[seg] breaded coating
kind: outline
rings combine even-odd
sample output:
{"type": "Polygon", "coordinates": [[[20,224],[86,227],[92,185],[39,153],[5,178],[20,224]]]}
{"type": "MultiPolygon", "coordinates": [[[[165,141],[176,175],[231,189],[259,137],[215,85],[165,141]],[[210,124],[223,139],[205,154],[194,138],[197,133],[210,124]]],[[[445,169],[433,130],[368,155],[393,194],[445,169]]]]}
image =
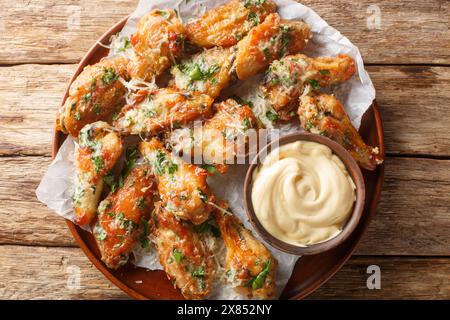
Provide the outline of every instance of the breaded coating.
{"type": "Polygon", "coordinates": [[[113,193],[109,194],[107,198],[100,203],[99,208],[98,221],[94,229],[94,234],[102,256],[102,261],[106,264],[108,268],[116,269],[124,264],[128,261],[130,252],[140,240],[144,243],[147,239],[148,227],[148,221],[153,205],[153,195],[155,191],[156,184],[150,166],[146,164],[141,164],[133,167],[126,177],[122,187],[113,193]]]}
{"type": "Polygon", "coordinates": [[[213,208],[208,202],[213,202],[214,198],[206,182],[207,172],[203,169],[188,163],[170,153],[158,139],[154,138],[149,142],[141,142],[139,148],[141,153],[152,167],[157,180],[158,189],[161,200],[165,210],[173,214],[178,218],[184,220],[189,221],[197,225],[203,223],[209,216],[213,208]]]}
{"type": "Polygon", "coordinates": [[[128,65],[128,71],[131,77],[141,79],[147,81],[151,81],[162,74],[182,53],[185,39],[185,30],[183,25],[174,10],[169,9],[152,11],[139,20],[136,32],[132,35],[130,39],[132,47],[133,55],[128,65]]]}
{"type": "Polygon", "coordinates": [[[298,113],[300,120],[302,126],[305,130],[324,135],[337,142],[350,152],[354,159],[364,168],[368,170],[374,170],[378,164],[382,163],[383,159],[379,154],[378,148],[367,146],[351,122],[342,105],[335,96],[326,94],[320,94],[305,96],[301,98],[298,113]]]}
{"type": "Polygon", "coordinates": [[[224,5],[207,11],[198,19],[186,25],[186,31],[188,39],[193,43],[201,47],[210,48],[216,46],[225,47],[229,47],[234,45],[238,42],[254,27],[263,21],[268,14],[275,12],[276,6],[272,0],[233,0],[224,5]]]}
{"type": "Polygon", "coordinates": [[[113,167],[123,151],[123,146],[120,136],[115,132],[111,126],[104,122],[95,122],[84,127],[79,134],[79,142],[75,149],[75,170],[76,174],[75,187],[75,191],[73,197],[73,203],[75,214],[75,223],[80,226],[89,224],[95,218],[98,204],[103,188],[103,178],[113,167]]]}
{"type": "Polygon", "coordinates": [[[212,256],[204,246],[199,237],[192,224],[177,219],[174,215],[163,208],[162,205],[157,205],[153,218],[153,227],[154,225],[153,237],[159,257],[160,262],[164,269],[169,279],[173,281],[174,285],[181,290],[182,295],[187,299],[201,299],[206,297],[211,291],[211,280],[213,271],[212,256]]]}
{"type": "Polygon", "coordinates": [[[69,96],[62,107],[60,108],[57,120],[57,129],[76,137],[81,129],[87,124],[106,119],[125,103],[124,97],[127,91],[124,85],[119,81],[119,77],[128,79],[128,75],[126,69],[127,61],[125,58],[117,57],[115,58],[105,59],[93,65],[85,67],[72,84],[69,91],[69,96]]]}

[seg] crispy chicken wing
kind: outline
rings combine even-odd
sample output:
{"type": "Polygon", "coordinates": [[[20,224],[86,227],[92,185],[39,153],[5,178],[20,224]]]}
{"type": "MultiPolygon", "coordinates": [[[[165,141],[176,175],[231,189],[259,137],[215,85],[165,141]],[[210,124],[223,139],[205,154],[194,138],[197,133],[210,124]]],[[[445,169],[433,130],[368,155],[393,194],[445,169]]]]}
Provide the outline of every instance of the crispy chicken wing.
{"type": "Polygon", "coordinates": [[[166,9],[162,10],[154,10],[139,20],[136,32],[132,35],[130,39],[132,47],[133,55],[128,65],[128,72],[132,78],[138,78],[146,81],[150,81],[161,74],[181,55],[185,38],[185,30],[175,11],[171,9],[166,9]]]}
{"type": "MultiPolygon", "coordinates": [[[[219,172],[224,173],[227,171],[227,164],[233,164],[236,156],[239,151],[245,153],[245,145],[248,140],[247,133],[248,129],[257,127],[257,121],[253,114],[252,110],[246,105],[242,105],[232,99],[228,99],[225,101],[214,105],[216,112],[214,116],[206,121],[202,126],[191,128],[184,128],[175,130],[169,134],[168,141],[174,151],[192,155],[197,152],[202,154],[204,162],[208,165],[213,165],[219,172]]],[[[214,169],[208,166],[209,172],[214,169]]]]}
{"type": "Polygon", "coordinates": [[[85,67],[81,73],[72,84],[69,91],[69,96],[62,107],[60,108],[57,120],[57,128],[64,133],[68,133],[75,137],[86,124],[105,119],[125,103],[123,98],[127,91],[123,85],[118,79],[121,77],[127,80],[128,76],[126,70],[127,60],[118,56],[117,58],[105,59],[94,65],[85,67]]]}
{"type": "Polygon", "coordinates": [[[210,96],[196,92],[186,93],[177,89],[171,88],[164,88],[151,91],[144,90],[138,93],[138,97],[133,104],[124,107],[116,120],[114,125],[124,134],[136,134],[144,136],[152,136],[162,131],[167,130],[188,124],[197,119],[210,115],[213,100],[210,96]]]}
{"type": "Polygon", "coordinates": [[[123,145],[120,137],[106,122],[95,122],[84,127],[79,134],[79,143],[75,149],[75,168],[76,172],[75,189],[73,200],[75,215],[75,223],[79,225],[84,225],[89,224],[96,215],[97,207],[103,187],[103,177],[112,169],[123,150],[123,145]]]}
{"type": "Polygon", "coordinates": [[[287,118],[290,111],[297,106],[298,100],[306,85],[310,85],[313,89],[317,89],[341,83],[351,78],[356,71],[354,60],[350,57],[346,55],[339,55],[335,58],[331,57],[310,58],[301,54],[286,56],[285,58],[273,62],[267,72],[262,89],[266,97],[270,102],[271,106],[277,111],[282,118],[287,118]]]}
{"type": "Polygon", "coordinates": [[[148,227],[147,223],[153,204],[153,194],[155,190],[154,176],[151,172],[151,167],[146,164],[140,164],[133,167],[125,179],[123,186],[113,193],[109,194],[107,198],[101,202],[98,209],[99,213],[98,217],[98,221],[94,229],[94,235],[96,239],[101,253],[102,259],[109,268],[116,269],[125,264],[128,260],[130,252],[139,240],[146,241],[148,227]]]}
{"type": "Polygon", "coordinates": [[[378,149],[366,145],[356,129],[354,127],[345,111],[343,105],[339,102],[335,96],[326,94],[320,94],[301,97],[298,113],[302,126],[305,130],[324,135],[336,141],[349,151],[358,163],[367,170],[374,170],[378,164],[383,161],[378,149]]]}
{"type": "Polygon", "coordinates": [[[252,29],[246,37],[237,44],[238,50],[235,63],[236,65],[236,72],[239,79],[244,80],[253,76],[267,68],[272,61],[279,59],[286,55],[297,53],[304,49],[311,36],[310,28],[307,24],[301,21],[293,21],[281,20],[278,14],[271,14],[259,25],[252,29]]]}
{"type": "Polygon", "coordinates": [[[226,257],[226,274],[228,282],[235,286],[236,291],[254,298],[261,299],[273,299],[276,295],[276,289],[275,282],[277,266],[277,261],[263,244],[257,240],[249,230],[245,228],[241,221],[234,215],[224,210],[215,210],[213,214],[219,228],[227,250],[226,257]]]}
{"type": "Polygon", "coordinates": [[[226,49],[218,48],[213,48],[215,49],[206,50],[187,59],[172,68],[171,72],[174,77],[173,85],[178,88],[185,91],[196,91],[204,93],[214,98],[220,95],[221,90],[229,85],[231,78],[231,70],[234,57],[233,49],[231,48],[226,49]]]}
{"type": "Polygon", "coordinates": [[[262,22],[268,14],[275,12],[276,6],[272,0],[233,0],[222,6],[206,11],[206,13],[198,19],[192,22],[187,24],[186,29],[188,39],[195,44],[202,47],[210,48],[216,46],[226,47],[233,46],[247,34],[251,28],[262,22]]]}
{"type": "Polygon", "coordinates": [[[202,243],[192,224],[177,219],[174,215],[163,208],[162,205],[157,205],[153,218],[153,237],[159,257],[161,263],[169,279],[178,287],[185,298],[190,299],[201,299],[206,297],[211,291],[211,281],[213,270],[213,266],[211,258],[211,254],[202,243]]]}
{"type": "Polygon", "coordinates": [[[149,142],[141,142],[139,147],[141,153],[152,167],[157,180],[159,194],[161,198],[165,210],[170,212],[180,219],[190,221],[195,224],[199,224],[205,221],[209,217],[212,207],[208,202],[213,201],[213,197],[209,188],[206,182],[207,172],[203,169],[187,163],[175,156],[165,149],[162,143],[154,138],[149,142]]]}

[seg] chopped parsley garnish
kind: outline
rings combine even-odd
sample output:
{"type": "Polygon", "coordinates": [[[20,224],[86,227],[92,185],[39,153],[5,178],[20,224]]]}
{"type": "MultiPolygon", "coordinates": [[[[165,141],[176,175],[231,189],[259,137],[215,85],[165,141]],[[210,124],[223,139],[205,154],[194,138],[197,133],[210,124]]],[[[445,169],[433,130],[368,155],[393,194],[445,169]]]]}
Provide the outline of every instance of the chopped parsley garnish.
{"type": "Polygon", "coordinates": [[[204,164],[203,166],[202,164],[202,168],[203,168],[209,172],[207,173],[214,174],[218,171],[217,170],[216,167],[213,165],[208,164],[204,164]]]}
{"type": "MultiPolygon", "coordinates": [[[[216,64],[211,65],[207,65],[204,61],[195,63],[189,62],[180,66],[179,67],[181,71],[189,77],[190,81],[200,81],[212,78],[214,74],[215,74],[220,70],[220,66],[216,64]]],[[[217,82],[217,78],[215,81],[217,82]]]]}
{"type": "Polygon", "coordinates": [[[313,127],[314,125],[312,121],[311,120],[307,120],[305,125],[305,129],[308,131],[310,131],[313,127]]]}
{"type": "Polygon", "coordinates": [[[88,94],[83,95],[81,98],[83,104],[87,104],[91,99],[92,98],[92,94],[90,93],[86,93],[88,94]]]}
{"type": "Polygon", "coordinates": [[[317,90],[321,88],[321,86],[319,82],[317,80],[313,79],[308,79],[307,82],[311,85],[313,89],[317,90]]]}
{"type": "Polygon", "coordinates": [[[142,198],[139,198],[137,202],[137,206],[141,211],[146,209],[147,205],[144,197],[140,197],[142,198]]]}
{"type": "Polygon", "coordinates": [[[260,20],[258,16],[255,12],[252,11],[248,13],[247,19],[250,23],[251,21],[252,26],[257,26],[260,22],[260,20]]]}
{"type": "Polygon", "coordinates": [[[251,286],[253,290],[256,290],[262,288],[265,280],[270,271],[270,261],[266,261],[268,262],[265,262],[263,270],[256,276],[251,279],[247,284],[247,286],[251,286]]]}
{"type": "Polygon", "coordinates": [[[244,118],[244,120],[242,122],[242,126],[244,131],[246,131],[251,127],[251,123],[249,119],[248,118],[244,118]]]}
{"type": "Polygon", "coordinates": [[[213,220],[212,219],[208,219],[208,220],[199,225],[195,226],[195,231],[198,233],[204,234],[209,232],[215,237],[220,237],[221,234],[219,229],[213,224],[213,220]]]}
{"type": "Polygon", "coordinates": [[[100,227],[99,226],[96,230],[97,232],[96,236],[97,240],[102,241],[103,241],[107,238],[107,234],[105,230],[100,227]]]}
{"type": "Polygon", "coordinates": [[[259,6],[263,5],[266,1],[267,0],[244,0],[244,7],[248,8],[252,6],[259,6]]]}
{"type": "Polygon", "coordinates": [[[272,111],[268,111],[266,114],[266,116],[270,121],[274,122],[278,120],[279,119],[278,114],[272,111]]]}
{"type": "Polygon", "coordinates": [[[207,202],[208,200],[208,198],[206,194],[199,188],[197,189],[201,200],[204,202],[207,202]]]}
{"type": "Polygon", "coordinates": [[[331,72],[328,70],[321,70],[318,72],[322,75],[330,75],[331,72]]]}
{"type": "Polygon", "coordinates": [[[291,31],[290,27],[284,25],[282,26],[281,27],[281,48],[280,55],[283,56],[288,53],[288,49],[290,45],[291,41],[291,37],[290,32],[291,31]]]}
{"type": "Polygon", "coordinates": [[[271,53],[269,48],[265,48],[261,51],[263,51],[265,57],[270,60],[272,57],[272,53],[271,53]]]}
{"type": "Polygon", "coordinates": [[[174,249],[172,255],[174,260],[178,263],[182,262],[181,261],[184,257],[182,253],[182,252],[177,249],[174,249]]]}
{"type": "Polygon", "coordinates": [[[203,277],[205,274],[205,270],[203,266],[201,266],[192,271],[192,273],[191,273],[193,277],[203,277]]]}
{"type": "Polygon", "coordinates": [[[233,95],[231,98],[233,99],[241,105],[243,106],[246,105],[250,107],[251,109],[252,107],[253,109],[254,105],[252,101],[246,100],[240,97],[241,96],[233,95]]]}
{"type": "Polygon", "coordinates": [[[129,38],[127,37],[125,37],[123,41],[123,45],[118,50],[118,52],[123,52],[130,48],[131,48],[131,42],[129,38]]]}
{"type": "Polygon", "coordinates": [[[170,174],[171,175],[175,174],[178,170],[178,165],[175,163],[167,160],[166,155],[163,151],[159,150],[158,150],[156,155],[156,159],[153,164],[157,175],[162,175],[166,173],[170,174]]]}
{"type": "Polygon", "coordinates": [[[95,171],[97,172],[101,170],[103,167],[103,162],[100,156],[93,156],[93,158],[92,159],[95,167],[95,171]]]}
{"type": "Polygon", "coordinates": [[[76,121],[77,119],[77,121],[81,120],[81,115],[79,111],[77,112],[76,112],[74,117],[76,121]]]}
{"type": "Polygon", "coordinates": [[[113,68],[109,67],[105,67],[107,68],[104,68],[104,73],[101,78],[103,83],[106,85],[108,85],[112,83],[118,79],[118,75],[116,73],[113,68]]]}
{"type": "Polygon", "coordinates": [[[72,102],[70,109],[71,113],[75,108],[76,106],[76,102],[72,102]]]}
{"type": "Polygon", "coordinates": [[[106,185],[111,189],[111,193],[115,193],[116,189],[117,191],[118,184],[116,183],[114,175],[112,173],[108,173],[107,175],[103,177],[103,180],[106,185]]]}
{"type": "Polygon", "coordinates": [[[140,243],[142,248],[146,248],[147,247],[149,243],[148,236],[148,230],[149,230],[148,226],[148,222],[143,216],[141,219],[141,223],[143,228],[143,232],[140,238],[140,243]]]}
{"type": "Polygon", "coordinates": [[[95,102],[93,107],[93,111],[98,115],[100,115],[101,111],[101,108],[99,103],[95,102]]]}

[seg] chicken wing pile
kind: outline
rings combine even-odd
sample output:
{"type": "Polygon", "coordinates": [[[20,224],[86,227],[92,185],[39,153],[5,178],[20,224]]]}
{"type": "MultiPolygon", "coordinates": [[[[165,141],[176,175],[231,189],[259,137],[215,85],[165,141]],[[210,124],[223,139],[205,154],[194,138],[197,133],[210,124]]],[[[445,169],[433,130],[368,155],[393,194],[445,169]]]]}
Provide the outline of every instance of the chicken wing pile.
{"type": "Polygon", "coordinates": [[[248,147],[248,130],[261,128],[262,124],[254,114],[253,103],[225,94],[226,88],[259,74],[265,74],[259,88],[268,107],[267,115],[273,121],[290,120],[297,113],[303,128],[314,133],[325,135],[343,145],[364,168],[372,170],[382,161],[376,148],[368,147],[351,123],[342,105],[334,96],[322,93],[320,89],[338,84],[350,79],[356,71],[355,62],[348,56],[310,58],[301,53],[312,36],[311,28],[302,21],[283,20],[276,12],[276,4],[271,0],[231,0],[228,4],[206,11],[199,19],[183,22],[176,9],[152,10],[138,22],[136,31],[128,40],[127,55],[120,54],[86,67],[71,85],[68,98],[58,112],[57,129],[78,138],[75,153],[75,189],[73,197],[76,225],[91,225],[104,263],[110,268],[119,268],[128,262],[134,248],[154,245],[167,276],[187,299],[206,299],[212,290],[214,280],[221,279],[249,298],[268,299],[277,297],[276,287],[277,259],[228,208],[227,202],[217,199],[208,185],[207,177],[215,173],[226,174],[229,164],[234,162],[239,151],[248,147]],[[211,237],[226,250],[221,263],[217,263],[209,241],[211,237]],[[194,165],[187,159],[198,150],[202,153],[201,165],[194,165]]]}

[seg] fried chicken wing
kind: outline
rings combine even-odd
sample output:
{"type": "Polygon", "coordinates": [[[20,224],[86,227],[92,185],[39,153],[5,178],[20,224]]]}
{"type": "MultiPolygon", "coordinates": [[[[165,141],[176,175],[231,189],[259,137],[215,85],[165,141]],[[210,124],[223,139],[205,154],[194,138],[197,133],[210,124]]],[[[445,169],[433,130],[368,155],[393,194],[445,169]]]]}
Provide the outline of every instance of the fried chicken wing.
{"type": "Polygon", "coordinates": [[[379,154],[378,148],[374,148],[366,145],[356,129],[352,124],[342,105],[335,96],[326,94],[320,94],[301,97],[298,113],[302,126],[305,130],[324,135],[336,141],[349,151],[356,161],[364,168],[370,170],[374,170],[379,163],[383,162],[382,158],[379,154]]]}
{"type": "Polygon", "coordinates": [[[153,10],[138,21],[136,32],[132,35],[130,39],[132,47],[133,55],[128,65],[128,71],[131,77],[149,81],[160,75],[181,55],[185,38],[185,30],[175,11],[171,9],[166,9],[162,10],[153,10]]]}
{"type": "Polygon", "coordinates": [[[181,90],[188,91],[196,91],[204,93],[214,98],[220,95],[221,90],[229,85],[231,78],[231,70],[234,57],[233,49],[231,48],[226,49],[218,48],[213,48],[215,49],[206,50],[187,59],[172,68],[171,72],[174,77],[173,85],[181,90]]]}
{"type": "Polygon", "coordinates": [[[202,47],[209,48],[216,46],[225,47],[233,46],[247,34],[249,30],[263,21],[268,14],[275,12],[276,6],[272,0],[233,0],[222,6],[206,11],[206,13],[198,19],[186,25],[186,31],[189,40],[195,44],[202,47]]]}
{"type": "Polygon", "coordinates": [[[79,225],[85,225],[90,223],[96,215],[97,207],[103,187],[103,177],[112,169],[123,150],[123,146],[120,136],[115,132],[111,126],[104,122],[95,122],[84,127],[79,134],[79,143],[75,149],[75,169],[76,173],[75,190],[73,197],[73,203],[75,214],[75,223],[79,225]]]}
{"type": "Polygon", "coordinates": [[[59,111],[57,121],[57,129],[76,137],[81,129],[87,124],[100,120],[104,120],[124,104],[124,96],[127,90],[119,80],[119,77],[129,79],[126,70],[127,60],[118,56],[117,58],[105,59],[94,65],[85,67],[81,73],[72,84],[69,91],[69,96],[59,111]]]}
{"type": "Polygon", "coordinates": [[[162,205],[157,205],[153,219],[153,235],[160,261],[169,279],[173,281],[176,287],[180,289],[183,296],[188,299],[201,299],[206,297],[211,291],[211,281],[213,270],[213,266],[210,253],[200,240],[198,235],[194,229],[192,224],[177,219],[174,215],[163,208],[162,205]]]}
{"type": "Polygon", "coordinates": [[[248,139],[246,135],[248,129],[257,128],[257,121],[253,114],[252,110],[246,105],[242,105],[232,99],[228,99],[225,101],[214,105],[216,112],[213,117],[205,121],[204,125],[199,127],[178,129],[171,132],[167,140],[174,150],[174,151],[192,155],[196,152],[201,152],[204,162],[209,165],[213,165],[219,172],[224,173],[227,171],[227,164],[233,163],[238,151],[245,152],[245,146],[248,139]]]}
{"type": "Polygon", "coordinates": [[[196,92],[192,92],[186,93],[177,89],[171,88],[164,88],[151,91],[144,90],[140,92],[137,99],[134,104],[126,106],[122,109],[114,124],[123,134],[130,134],[146,136],[152,136],[162,131],[167,130],[188,124],[193,121],[210,115],[213,100],[210,96],[196,92]]]}
{"type": "Polygon", "coordinates": [[[287,115],[292,109],[297,107],[298,100],[306,85],[311,86],[314,90],[344,82],[352,77],[356,70],[354,60],[350,57],[346,55],[339,55],[335,58],[331,57],[310,58],[301,54],[296,55],[286,56],[285,58],[273,62],[266,73],[262,90],[272,106],[281,116],[281,118],[289,118],[287,115]]]}
{"type": "Polygon", "coordinates": [[[259,25],[252,29],[246,37],[237,44],[238,50],[235,63],[236,65],[236,72],[239,79],[244,80],[249,78],[264,70],[275,60],[280,59],[286,55],[297,53],[304,49],[311,36],[310,28],[307,24],[301,21],[295,21],[281,20],[278,14],[271,14],[259,25]]]}
{"type": "Polygon", "coordinates": [[[133,167],[126,177],[122,187],[115,192],[108,195],[108,197],[100,203],[98,210],[98,221],[94,229],[94,234],[102,256],[102,260],[109,268],[116,269],[127,262],[131,251],[139,240],[146,241],[147,231],[147,222],[153,206],[153,195],[156,186],[150,165],[145,164],[140,164],[133,167]]]}
{"type": "Polygon", "coordinates": [[[259,299],[272,299],[276,297],[276,288],[275,284],[277,265],[277,261],[263,244],[257,240],[249,230],[245,228],[241,221],[234,215],[224,210],[215,210],[213,214],[219,228],[227,250],[226,257],[226,270],[227,281],[234,286],[236,291],[251,297],[259,299]]]}
{"type": "Polygon", "coordinates": [[[139,148],[141,153],[152,167],[157,180],[159,194],[165,209],[180,219],[189,221],[197,225],[202,223],[209,217],[212,207],[208,202],[213,201],[214,198],[206,182],[207,172],[203,169],[187,163],[175,156],[165,149],[162,143],[155,138],[148,142],[141,142],[139,148]]]}

